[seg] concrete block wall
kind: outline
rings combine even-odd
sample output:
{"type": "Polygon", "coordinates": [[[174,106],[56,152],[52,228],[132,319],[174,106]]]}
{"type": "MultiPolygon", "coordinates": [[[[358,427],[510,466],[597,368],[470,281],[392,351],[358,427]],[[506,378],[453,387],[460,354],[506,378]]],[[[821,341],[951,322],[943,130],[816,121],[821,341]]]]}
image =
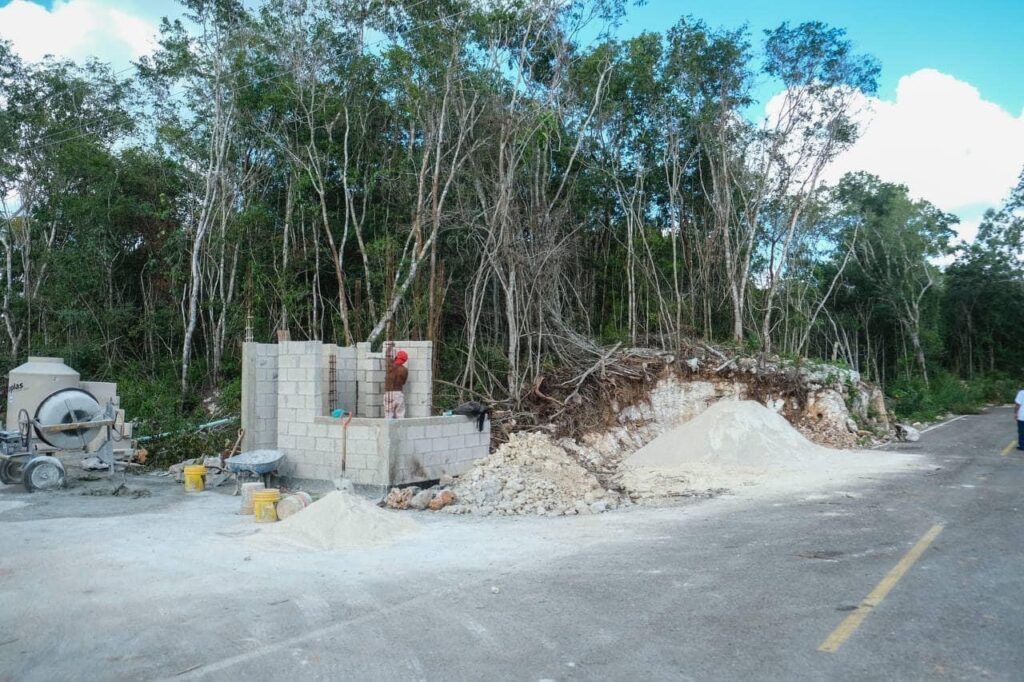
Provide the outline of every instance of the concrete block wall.
{"type": "Polygon", "coordinates": [[[438,479],[443,475],[460,475],[466,472],[476,460],[488,456],[490,441],[490,422],[486,421],[483,431],[478,431],[476,419],[463,416],[444,416],[386,421],[390,430],[389,441],[390,446],[388,474],[390,486],[438,479]]]}
{"type": "Polygon", "coordinates": [[[382,456],[382,448],[386,449],[381,426],[382,420],[355,418],[350,422],[346,433],[342,420],[316,415],[307,423],[293,425],[281,438],[279,448],[287,454],[285,475],[300,479],[327,481],[340,477],[342,472],[342,453],[344,448],[346,460],[345,476],[355,484],[369,486],[383,486],[387,484],[386,458],[382,456]]]}
{"type": "Polygon", "coordinates": [[[274,344],[264,344],[247,342],[243,344],[242,371],[241,425],[245,432],[241,447],[243,451],[259,449],[277,449],[278,357],[278,346],[274,344]]]}
{"type": "MultiPolygon", "coordinates": [[[[408,380],[404,389],[406,404],[406,414],[407,418],[428,417],[432,413],[432,379],[433,345],[431,341],[398,341],[393,343],[395,351],[404,349],[409,357],[406,366],[409,372],[408,380]]],[[[383,385],[386,367],[385,352],[371,352],[368,343],[357,344],[359,368],[359,416],[383,417],[383,385]]]]}
{"type": "Polygon", "coordinates": [[[281,473],[292,478],[327,482],[341,475],[342,450],[346,450],[346,475],[355,485],[387,486],[418,482],[466,472],[474,461],[489,454],[490,423],[482,432],[476,430],[476,420],[461,416],[430,417],[432,345],[428,342],[400,342],[395,345],[409,352],[410,377],[406,389],[408,419],[382,420],[383,353],[371,353],[367,344],[348,349],[313,341],[286,341],[276,345],[246,343],[243,349],[242,424],[246,431],[243,449],[276,448],[288,455],[281,473]],[[339,403],[344,407],[347,401],[358,402],[357,416],[345,431],[342,420],[327,416],[330,354],[336,353],[339,403]]]}
{"type": "Polygon", "coordinates": [[[345,433],[342,420],[324,415],[328,384],[328,355],[319,341],[305,342],[284,342],[279,345],[277,432],[277,447],[287,455],[282,473],[294,478],[326,481],[341,476],[342,448],[346,448],[346,476],[355,483],[362,485],[386,485],[386,458],[381,455],[382,440],[379,420],[353,419],[345,433]]]}
{"type": "Polygon", "coordinates": [[[384,352],[371,352],[369,343],[356,343],[358,389],[357,410],[356,414],[361,417],[374,418],[380,418],[384,416],[383,409],[383,388],[385,371],[384,352]]]}
{"type": "Polygon", "coordinates": [[[342,475],[342,453],[344,448],[346,461],[345,476],[356,485],[386,487],[438,479],[443,475],[459,475],[466,472],[475,461],[489,453],[490,428],[489,422],[481,433],[477,430],[476,420],[461,416],[392,420],[369,418],[352,418],[346,433],[341,419],[319,416],[302,428],[295,425],[282,434],[280,448],[288,454],[286,475],[301,479],[327,482],[342,475]]]}
{"type": "Polygon", "coordinates": [[[330,444],[316,441],[326,435],[310,427],[316,418],[324,413],[327,380],[326,367],[327,363],[323,344],[317,341],[287,341],[279,343],[278,373],[277,436],[276,448],[287,454],[282,473],[286,475],[301,478],[320,478],[324,476],[332,454],[330,444]]]}

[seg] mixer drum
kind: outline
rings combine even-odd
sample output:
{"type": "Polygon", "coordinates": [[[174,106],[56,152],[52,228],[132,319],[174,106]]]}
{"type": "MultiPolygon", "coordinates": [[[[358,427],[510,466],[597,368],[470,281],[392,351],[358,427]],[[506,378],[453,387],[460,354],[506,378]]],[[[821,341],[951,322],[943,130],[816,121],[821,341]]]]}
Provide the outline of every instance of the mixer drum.
{"type": "Polygon", "coordinates": [[[85,427],[62,431],[49,431],[41,427],[90,421],[100,416],[103,410],[95,397],[87,391],[77,388],[65,388],[49,395],[40,403],[36,411],[35,419],[38,424],[36,431],[39,439],[58,450],[67,450],[84,449],[100,432],[104,425],[85,427]]]}

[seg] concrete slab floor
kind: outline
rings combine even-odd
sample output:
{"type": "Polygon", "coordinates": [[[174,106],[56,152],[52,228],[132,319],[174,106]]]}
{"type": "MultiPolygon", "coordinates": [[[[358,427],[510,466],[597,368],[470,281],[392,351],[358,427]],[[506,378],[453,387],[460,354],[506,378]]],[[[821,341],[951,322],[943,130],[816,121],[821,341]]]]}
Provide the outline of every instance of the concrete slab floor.
{"type": "Polygon", "coordinates": [[[486,594],[520,566],[546,562],[595,543],[638,533],[639,517],[624,525],[604,517],[503,519],[406,512],[422,523],[423,531],[390,547],[341,552],[269,552],[252,549],[243,539],[261,529],[251,516],[239,516],[240,497],[230,496],[231,486],[185,495],[180,484],[149,476],[128,476],[129,491],[147,491],[142,497],[108,495],[122,480],[101,473],[89,481],[71,480],[69,490],[28,495],[20,487],[0,485],[0,634],[0,679],[97,679],[154,678],[172,675],[199,663],[214,663],[248,648],[274,646],[300,632],[329,626],[342,619],[386,612],[414,600],[472,589],[486,594]]]}
{"type": "Polygon", "coordinates": [[[667,508],[636,508],[596,516],[563,518],[476,518],[412,512],[424,530],[392,547],[333,553],[257,552],[244,541],[258,526],[236,513],[240,500],[216,491],[188,496],[170,482],[130,479],[128,485],[152,488],[151,496],[132,499],[64,493],[28,495],[13,487],[0,488],[0,680],[211,679],[663,679],[832,679],[1017,678],[1024,662],[1018,634],[1024,629],[1023,532],[1016,518],[1024,503],[1023,460],[999,455],[1009,438],[1004,410],[959,421],[927,434],[909,449],[929,454],[934,468],[864,479],[859,485],[773,499],[720,498],[667,508]],[[931,526],[942,523],[944,531],[836,653],[819,653],[818,646],[931,526]]]}

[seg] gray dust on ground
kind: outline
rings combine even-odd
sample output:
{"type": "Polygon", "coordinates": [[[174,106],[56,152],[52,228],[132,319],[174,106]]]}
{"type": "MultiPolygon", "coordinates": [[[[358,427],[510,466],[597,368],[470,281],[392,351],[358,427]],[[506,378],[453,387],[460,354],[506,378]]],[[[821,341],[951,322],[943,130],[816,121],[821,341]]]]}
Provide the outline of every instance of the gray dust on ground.
{"type": "MultiPolygon", "coordinates": [[[[168,477],[155,476],[148,473],[132,474],[97,472],[68,467],[66,487],[61,490],[29,493],[20,485],[0,486],[0,507],[8,507],[0,516],[0,523],[64,517],[98,518],[161,511],[180,499],[181,484],[168,477]],[[9,505],[18,502],[24,505],[9,505]]],[[[226,485],[211,492],[231,495],[234,486],[226,485]]]]}

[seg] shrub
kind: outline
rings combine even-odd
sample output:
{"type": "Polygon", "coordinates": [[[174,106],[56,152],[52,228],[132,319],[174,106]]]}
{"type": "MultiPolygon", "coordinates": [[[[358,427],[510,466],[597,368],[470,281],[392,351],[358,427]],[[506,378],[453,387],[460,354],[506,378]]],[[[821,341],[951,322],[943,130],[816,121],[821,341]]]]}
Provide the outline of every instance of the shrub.
{"type": "Polygon", "coordinates": [[[916,421],[932,420],[948,412],[959,414],[977,414],[985,403],[1003,403],[1012,398],[1016,389],[1014,379],[1004,374],[995,373],[978,376],[969,380],[963,380],[945,371],[936,373],[929,384],[918,378],[895,381],[888,386],[888,392],[896,416],[901,419],[916,421]]]}

